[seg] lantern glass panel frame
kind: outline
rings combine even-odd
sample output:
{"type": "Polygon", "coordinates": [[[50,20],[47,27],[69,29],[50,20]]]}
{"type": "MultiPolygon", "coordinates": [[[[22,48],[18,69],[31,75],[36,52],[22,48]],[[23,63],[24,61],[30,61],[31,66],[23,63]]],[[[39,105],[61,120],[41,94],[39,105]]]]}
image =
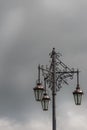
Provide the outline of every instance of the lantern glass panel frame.
{"type": "Polygon", "coordinates": [[[43,111],[47,111],[48,109],[50,98],[47,94],[48,93],[44,93],[43,97],[41,101],[41,103],[43,111]]]}
{"type": "Polygon", "coordinates": [[[43,96],[44,88],[42,84],[41,83],[37,83],[37,86],[33,88],[35,96],[36,101],[41,101],[43,96]]]}
{"type": "Polygon", "coordinates": [[[83,92],[82,90],[79,89],[81,88],[77,89],[73,92],[74,100],[76,105],[81,105],[82,98],[83,92]]]}

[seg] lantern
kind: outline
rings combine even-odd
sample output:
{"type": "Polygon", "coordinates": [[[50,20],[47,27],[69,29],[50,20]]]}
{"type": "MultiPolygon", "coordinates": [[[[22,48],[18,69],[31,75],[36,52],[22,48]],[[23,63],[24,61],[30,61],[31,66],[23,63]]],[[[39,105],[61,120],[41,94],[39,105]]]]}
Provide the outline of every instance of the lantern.
{"type": "Polygon", "coordinates": [[[48,93],[44,93],[44,94],[41,101],[42,107],[43,110],[46,111],[48,110],[48,107],[50,99],[48,95],[46,94],[48,93]]]}
{"type": "Polygon", "coordinates": [[[81,101],[83,93],[82,89],[81,91],[80,88],[76,88],[76,89],[73,93],[74,98],[76,106],[77,105],[81,105],[81,101]]]}
{"type": "Polygon", "coordinates": [[[37,86],[33,88],[35,95],[36,102],[37,101],[41,101],[44,89],[44,88],[41,83],[37,83],[37,86]]]}

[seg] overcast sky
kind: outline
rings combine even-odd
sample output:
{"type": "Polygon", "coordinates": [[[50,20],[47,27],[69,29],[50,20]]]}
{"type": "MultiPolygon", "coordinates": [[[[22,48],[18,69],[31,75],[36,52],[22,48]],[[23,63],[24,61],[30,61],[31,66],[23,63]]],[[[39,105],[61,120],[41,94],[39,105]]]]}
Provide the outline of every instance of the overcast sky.
{"type": "Polygon", "coordinates": [[[49,64],[49,54],[52,50],[53,47],[55,47],[57,52],[63,53],[61,57],[65,64],[72,68],[79,68],[81,72],[80,73],[80,85],[85,94],[84,94],[81,106],[75,106],[72,93],[76,86],[76,82],[75,78],[71,81],[69,81],[69,86],[64,85],[61,89],[57,94],[56,108],[57,124],[57,130],[87,130],[87,100],[86,102],[87,94],[87,0],[0,0],[0,130],[52,130],[51,115],[51,102],[50,104],[48,112],[43,112],[39,103],[35,102],[33,91],[33,87],[35,87],[35,83],[37,79],[37,66],[39,63],[44,65],[49,64]]]}

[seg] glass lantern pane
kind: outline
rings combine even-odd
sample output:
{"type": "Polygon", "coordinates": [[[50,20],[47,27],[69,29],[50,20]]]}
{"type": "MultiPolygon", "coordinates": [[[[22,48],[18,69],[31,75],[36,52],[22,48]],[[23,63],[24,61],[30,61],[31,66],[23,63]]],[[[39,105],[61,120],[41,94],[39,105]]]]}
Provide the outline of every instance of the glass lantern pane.
{"type": "Polygon", "coordinates": [[[41,104],[42,102],[42,107],[44,111],[48,110],[48,108],[49,100],[42,100],[41,104]]]}
{"type": "Polygon", "coordinates": [[[34,90],[35,95],[35,99],[38,100],[38,90],[34,90]]]}
{"type": "Polygon", "coordinates": [[[43,90],[36,90],[34,91],[35,93],[35,97],[37,101],[41,101],[43,93],[43,90]]]}
{"type": "Polygon", "coordinates": [[[77,106],[77,95],[75,93],[74,96],[75,103],[77,106]]]}
{"type": "Polygon", "coordinates": [[[79,93],[78,96],[78,105],[80,105],[81,104],[82,94],[79,93]]]}
{"type": "Polygon", "coordinates": [[[38,93],[38,99],[41,101],[43,94],[43,90],[39,90],[38,93]]]}
{"type": "Polygon", "coordinates": [[[74,96],[75,103],[76,105],[80,105],[81,104],[82,94],[80,93],[75,93],[74,96]]]}
{"type": "Polygon", "coordinates": [[[42,104],[43,111],[45,108],[45,101],[43,99],[42,104]]]}

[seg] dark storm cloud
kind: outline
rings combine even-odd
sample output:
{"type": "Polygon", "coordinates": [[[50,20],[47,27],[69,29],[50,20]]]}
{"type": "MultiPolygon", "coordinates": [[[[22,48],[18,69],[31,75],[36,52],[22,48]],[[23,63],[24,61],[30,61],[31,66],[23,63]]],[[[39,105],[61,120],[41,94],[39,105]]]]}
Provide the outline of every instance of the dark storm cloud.
{"type": "Polygon", "coordinates": [[[30,76],[32,76],[32,69],[31,71],[28,67],[32,66],[29,63],[29,58],[28,58],[26,53],[27,51],[27,46],[25,47],[21,45],[15,45],[17,46],[12,48],[14,49],[9,50],[9,52],[5,54],[4,59],[3,57],[3,61],[2,72],[3,72],[1,76],[0,89],[0,99],[1,109],[0,114],[2,117],[5,116],[14,118],[21,118],[22,121],[23,117],[23,114],[26,109],[26,107],[27,105],[29,110],[31,106],[31,104],[29,108],[29,102],[27,102],[30,98],[30,94],[29,94],[31,90],[29,86],[31,84],[30,81],[30,76]],[[20,114],[20,117],[19,116],[20,114]]]}

